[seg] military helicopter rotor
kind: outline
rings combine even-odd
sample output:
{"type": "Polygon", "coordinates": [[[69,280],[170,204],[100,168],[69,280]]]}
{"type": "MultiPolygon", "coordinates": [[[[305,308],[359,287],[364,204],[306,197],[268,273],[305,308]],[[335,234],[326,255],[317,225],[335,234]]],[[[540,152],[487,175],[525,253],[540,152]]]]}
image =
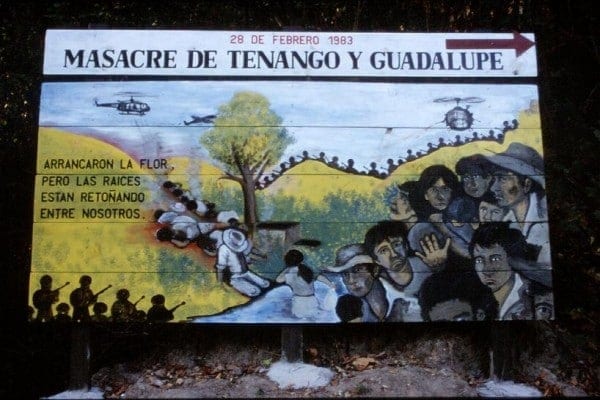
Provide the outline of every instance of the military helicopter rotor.
{"type": "Polygon", "coordinates": [[[460,106],[460,103],[480,103],[486,101],[479,97],[441,97],[433,100],[433,102],[438,103],[456,102],[456,106],[447,112],[445,114],[443,122],[445,122],[447,127],[452,130],[463,131],[471,128],[474,121],[473,113],[469,109],[469,104],[464,107],[460,106]]]}

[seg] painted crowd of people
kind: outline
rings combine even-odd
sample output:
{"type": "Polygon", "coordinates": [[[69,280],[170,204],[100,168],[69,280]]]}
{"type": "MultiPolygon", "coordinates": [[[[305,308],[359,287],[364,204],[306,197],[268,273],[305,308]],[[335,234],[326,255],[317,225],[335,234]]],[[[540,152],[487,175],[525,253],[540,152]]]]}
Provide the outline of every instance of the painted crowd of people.
{"type": "Polygon", "coordinates": [[[329,270],[341,273],[348,293],[339,299],[337,310],[341,320],[348,321],[390,321],[548,319],[553,317],[552,281],[543,162],[541,155],[531,147],[513,142],[505,152],[486,156],[477,154],[460,159],[452,170],[442,165],[432,165],[423,170],[418,180],[388,187],[386,199],[390,211],[389,220],[379,222],[368,230],[362,243],[351,244],[338,249],[336,265],[329,270]]]}

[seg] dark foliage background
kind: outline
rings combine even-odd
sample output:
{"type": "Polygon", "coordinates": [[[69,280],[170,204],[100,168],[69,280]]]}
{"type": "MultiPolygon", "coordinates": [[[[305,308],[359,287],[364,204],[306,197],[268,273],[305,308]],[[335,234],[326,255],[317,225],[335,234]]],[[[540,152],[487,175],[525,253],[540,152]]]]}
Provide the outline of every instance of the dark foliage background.
{"type": "MultiPolygon", "coordinates": [[[[0,2],[0,168],[3,187],[0,194],[2,261],[3,331],[6,337],[0,346],[5,364],[0,372],[4,390],[13,395],[33,396],[63,389],[67,380],[69,332],[35,328],[25,325],[28,294],[37,122],[45,29],[102,27],[119,28],[266,30],[461,32],[483,31],[498,32],[535,32],[537,42],[540,97],[550,211],[557,319],[553,324],[554,329],[570,333],[579,348],[597,355],[598,313],[600,197],[598,150],[600,143],[600,23],[595,1],[514,0],[510,1],[443,0],[349,1],[171,1],[160,2],[110,1],[103,2],[85,1],[0,2]],[[47,346],[60,350],[50,354],[47,346]],[[26,388],[18,384],[26,380],[26,388]]],[[[597,356],[592,356],[592,367],[598,367],[597,356]]]]}

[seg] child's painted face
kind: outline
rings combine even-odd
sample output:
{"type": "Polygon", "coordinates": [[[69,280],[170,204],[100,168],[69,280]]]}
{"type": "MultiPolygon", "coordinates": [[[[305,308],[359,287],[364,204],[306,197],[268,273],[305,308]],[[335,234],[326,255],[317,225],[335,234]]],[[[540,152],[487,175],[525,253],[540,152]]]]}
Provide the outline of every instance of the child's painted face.
{"type": "Polygon", "coordinates": [[[479,208],[479,222],[495,222],[502,221],[503,217],[504,217],[505,213],[504,209],[499,206],[485,201],[481,201],[479,208]]]}
{"type": "Polygon", "coordinates": [[[464,190],[466,194],[470,196],[475,198],[479,198],[485,194],[488,189],[492,179],[491,175],[486,177],[481,175],[475,174],[466,174],[462,176],[462,181],[464,190]]]}

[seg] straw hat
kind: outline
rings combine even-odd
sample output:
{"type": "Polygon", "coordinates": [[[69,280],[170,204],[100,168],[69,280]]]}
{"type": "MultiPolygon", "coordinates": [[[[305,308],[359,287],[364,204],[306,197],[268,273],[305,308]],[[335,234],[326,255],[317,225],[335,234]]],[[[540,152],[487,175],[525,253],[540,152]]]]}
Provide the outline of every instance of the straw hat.
{"type": "Polygon", "coordinates": [[[366,253],[362,244],[349,244],[338,249],[336,254],[335,265],[327,268],[329,271],[336,272],[341,272],[360,264],[373,264],[372,258],[366,253]]]}
{"type": "Polygon", "coordinates": [[[230,228],[223,231],[222,239],[225,245],[235,252],[238,253],[245,251],[248,247],[249,243],[245,235],[242,231],[236,229],[230,228]]]}

